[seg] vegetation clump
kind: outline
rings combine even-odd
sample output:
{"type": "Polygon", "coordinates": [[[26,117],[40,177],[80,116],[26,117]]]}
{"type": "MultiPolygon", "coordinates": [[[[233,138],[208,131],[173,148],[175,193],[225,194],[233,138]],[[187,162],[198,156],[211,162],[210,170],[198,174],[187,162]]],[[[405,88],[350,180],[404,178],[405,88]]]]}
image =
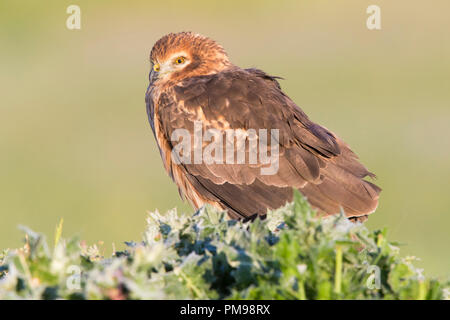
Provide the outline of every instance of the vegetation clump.
{"type": "Polygon", "coordinates": [[[351,223],[343,216],[320,218],[300,194],[296,194],[294,202],[268,214],[267,219],[246,223],[227,219],[226,214],[210,207],[203,208],[193,215],[181,214],[174,210],[165,214],[149,213],[147,228],[141,242],[127,242],[127,250],[113,253],[111,257],[103,257],[97,245],[86,246],[76,238],[61,239],[62,225],[57,228],[53,250],[49,246],[43,236],[24,227],[26,243],[21,249],[0,251],[0,299],[362,299],[447,299],[449,294],[449,281],[441,282],[436,279],[425,278],[413,264],[414,257],[402,258],[395,243],[388,241],[385,231],[369,231],[364,225],[351,223]]]}

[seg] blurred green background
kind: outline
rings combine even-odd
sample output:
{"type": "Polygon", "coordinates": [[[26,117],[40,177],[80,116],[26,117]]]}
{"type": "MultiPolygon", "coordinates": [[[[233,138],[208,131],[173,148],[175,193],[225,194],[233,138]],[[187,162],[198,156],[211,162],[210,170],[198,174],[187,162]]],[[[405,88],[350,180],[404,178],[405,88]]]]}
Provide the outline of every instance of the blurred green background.
{"type": "Polygon", "coordinates": [[[191,30],[214,38],[225,47],[234,63],[242,67],[257,67],[284,78],[282,88],[315,121],[331,129],[349,143],[369,169],[378,175],[377,183],[383,188],[379,209],[367,222],[369,229],[388,227],[391,238],[407,245],[401,251],[423,258],[421,264],[428,275],[449,276],[450,172],[450,5],[449,0],[421,1],[402,0],[392,1],[383,0],[245,1],[96,1],[81,0],[33,1],[1,0],[0,8],[0,248],[21,246],[21,235],[16,225],[23,224],[52,236],[58,220],[64,217],[64,234],[78,234],[89,243],[102,239],[108,247],[114,242],[119,249],[124,240],[140,240],[145,226],[146,211],[158,209],[163,212],[175,206],[192,212],[188,205],[181,202],[176,188],[164,171],[146,116],[144,97],[149,69],[148,54],[154,42],[166,33],[191,30]],[[371,3],[381,6],[382,30],[370,32],[366,27],[366,9],[371,3]],[[68,30],[66,7],[74,3],[81,7],[81,30],[68,30]]]}

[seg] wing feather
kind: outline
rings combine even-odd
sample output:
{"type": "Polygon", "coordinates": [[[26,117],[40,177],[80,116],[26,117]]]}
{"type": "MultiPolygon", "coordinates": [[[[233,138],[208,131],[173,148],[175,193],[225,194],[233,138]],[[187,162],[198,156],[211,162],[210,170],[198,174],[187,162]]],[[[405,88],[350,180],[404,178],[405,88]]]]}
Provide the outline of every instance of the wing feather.
{"type": "MultiPolygon", "coordinates": [[[[203,130],[217,129],[223,132],[227,129],[239,129],[248,135],[248,130],[271,129],[279,129],[279,171],[273,175],[260,175],[264,164],[248,164],[249,155],[251,151],[249,147],[249,137],[245,136],[245,164],[220,164],[216,163],[184,164],[179,165],[193,188],[207,199],[218,203],[229,210],[232,217],[248,217],[256,214],[265,214],[267,209],[279,207],[292,199],[292,188],[296,188],[306,195],[312,205],[327,214],[338,213],[342,207],[349,216],[363,216],[373,211],[378,203],[378,195],[381,189],[362,178],[373,175],[359,162],[357,157],[345,143],[328,130],[312,122],[300,108],[282,92],[276,79],[259,70],[235,68],[212,75],[191,78],[163,93],[158,101],[159,107],[155,116],[151,108],[147,108],[151,124],[157,117],[164,129],[165,137],[170,145],[171,133],[178,128],[187,129],[192,135],[195,121],[202,121],[203,130]]],[[[240,151],[235,149],[235,159],[240,151]]]]}

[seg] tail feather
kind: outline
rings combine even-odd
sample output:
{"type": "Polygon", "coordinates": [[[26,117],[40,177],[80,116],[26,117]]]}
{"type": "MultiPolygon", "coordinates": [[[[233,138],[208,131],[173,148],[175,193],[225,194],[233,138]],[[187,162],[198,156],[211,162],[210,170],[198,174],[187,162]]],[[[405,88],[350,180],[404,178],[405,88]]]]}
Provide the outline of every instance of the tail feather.
{"type": "Polygon", "coordinates": [[[363,179],[367,177],[375,178],[375,175],[370,172],[359,162],[358,158],[342,140],[339,140],[339,145],[341,149],[341,154],[328,162],[327,167],[323,169],[323,181],[319,184],[308,184],[300,190],[308,199],[312,206],[318,209],[328,215],[338,213],[342,208],[348,217],[362,217],[374,212],[378,205],[378,200],[381,189],[377,185],[363,179]]]}

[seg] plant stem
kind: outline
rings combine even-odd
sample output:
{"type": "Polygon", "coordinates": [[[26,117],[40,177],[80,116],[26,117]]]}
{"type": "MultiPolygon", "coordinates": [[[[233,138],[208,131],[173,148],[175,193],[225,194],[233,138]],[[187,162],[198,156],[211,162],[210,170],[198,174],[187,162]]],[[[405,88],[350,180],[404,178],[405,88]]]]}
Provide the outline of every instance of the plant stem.
{"type": "Polygon", "coordinates": [[[299,283],[299,299],[302,300],[306,300],[306,296],[305,291],[304,282],[302,279],[299,283]]]}
{"type": "Polygon", "coordinates": [[[418,300],[425,300],[426,298],[426,292],[427,292],[426,288],[426,284],[424,280],[419,280],[419,289],[418,300]]]}
{"type": "Polygon", "coordinates": [[[336,247],[335,276],[335,286],[334,290],[336,294],[340,294],[341,293],[342,273],[342,246],[338,245],[336,247]]]}

